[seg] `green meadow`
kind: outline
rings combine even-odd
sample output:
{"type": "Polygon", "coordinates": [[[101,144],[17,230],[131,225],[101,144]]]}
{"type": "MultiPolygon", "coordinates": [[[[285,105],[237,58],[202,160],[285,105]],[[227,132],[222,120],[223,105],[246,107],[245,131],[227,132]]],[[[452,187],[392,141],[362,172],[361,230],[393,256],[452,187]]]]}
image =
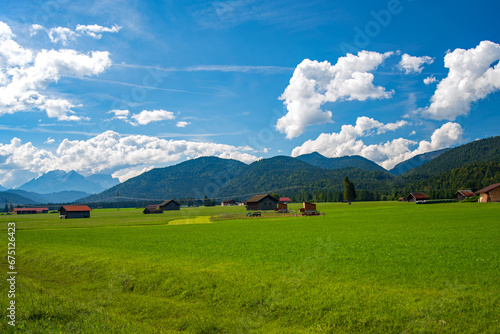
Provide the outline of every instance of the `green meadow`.
{"type": "MultiPolygon", "coordinates": [[[[463,203],[420,205],[392,202],[359,202],[351,205],[336,203],[319,203],[318,208],[325,216],[303,217],[272,216],[219,220],[210,217],[244,214],[243,207],[186,208],[157,215],[143,215],[140,209],[94,209],[89,219],[60,220],[57,214],[14,216],[1,216],[0,243],[3,277],[7,277],[7,222],[16,222],[16,327],[9,326],[4,315],[1,319],[0,332],[5,333],[500,333],[500,205],[496,203],[463,203]]],[[[6,314],[9,287],[5,278],[0,284],[2,314],[6,314]]]]}

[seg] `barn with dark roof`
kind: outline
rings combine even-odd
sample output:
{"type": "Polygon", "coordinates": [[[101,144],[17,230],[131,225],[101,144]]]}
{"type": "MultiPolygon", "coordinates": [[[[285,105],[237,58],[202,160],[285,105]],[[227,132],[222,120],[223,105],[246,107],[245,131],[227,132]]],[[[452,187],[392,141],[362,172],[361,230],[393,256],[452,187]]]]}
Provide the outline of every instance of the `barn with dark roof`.
{"type": "Polygon", "coordinates": [[[163,211],[176,210],[180,210],[180,203],[174,200],[167,200],[165,201],[159,205],[160,209],[163,211]]]}
{"type": "Polygon", "coordinates": [[[250,211],[254,211],[258,210],[262,211],[269,210],[275,210],[279,201],[275,198],[270,195],[266,194],[264,195],[258,195],[254,196],[248,200],[247,201],[247,210],[250,211]]]}

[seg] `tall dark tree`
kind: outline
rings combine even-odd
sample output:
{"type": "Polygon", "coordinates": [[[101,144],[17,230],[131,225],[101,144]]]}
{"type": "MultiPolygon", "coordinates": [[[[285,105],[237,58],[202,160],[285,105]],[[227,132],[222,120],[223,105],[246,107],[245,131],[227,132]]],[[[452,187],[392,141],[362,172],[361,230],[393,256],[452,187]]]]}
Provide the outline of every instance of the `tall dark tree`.
{"type": "Polygon", "coordinates": [[[350,201],[356,199],[356,193],[354,185],[349,179],[347,175],[344,179],[343,183],[344,189],[344,199],[350,201]]]}

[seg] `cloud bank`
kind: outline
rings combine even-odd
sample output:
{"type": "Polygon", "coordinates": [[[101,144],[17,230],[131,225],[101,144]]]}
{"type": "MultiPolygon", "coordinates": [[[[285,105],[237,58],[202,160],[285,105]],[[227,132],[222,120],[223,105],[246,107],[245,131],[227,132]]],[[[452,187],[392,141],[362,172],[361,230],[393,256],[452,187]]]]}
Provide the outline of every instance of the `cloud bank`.
{"type": "Polygon", "coordinates": [[[144,168],[144,164],[150,165],[157,164],[167,164],[187,158],[194,158],[202,156],[215,156],[234,159],[247,163],[255,161],[260,158],[245,152],[252,150],[247,147],[239,147],[223,144],[196,142],[181,140],[167,140],[145,135],[137,135],[123,136],[113,131],[107,131],[87,140],[63,140],[55,152],[37,148],[30,142],[24,143],[18,138],[13,138],[9,144],[0,144],[0,184],[13,187],[10,170],[24,170],[40,175],[46,172],[57,169],[68,171],[73,170],[86,174],[92,174],[102,172],[114,172],[123,179],[128,175],[134,175],[134,165],[140,169],[144,168]]]}
{"type": "Polygon", "coordinates": [[[364,116],[358,118],[355,125],[343,125],[340,132],[336,133],[322,133],[314,140],[309,140],[305,142],[300,146],[294,148],[291,155],[294,157],[308,153],[317,152],[327,157],[339,157],[353,155],[360,155],[379,164],[386,169],[390,169],[398,163],[411,158],[416,155],[436,150],[454,145],[460,143],[462,139],[463,131],[462,127],[457,123],[450,122],[435,130],[429,141],[422,140],[418,142],[402,138],[395,139],[384,143],[373,145],[366,145],[360,138],[384,133],[388,131],[392,131],[409,124],[405,121],[399,121],[395,123],[384,124],[373,119],[364,116]],[[409,148],[418,145],[416,149],[409,148]]]}

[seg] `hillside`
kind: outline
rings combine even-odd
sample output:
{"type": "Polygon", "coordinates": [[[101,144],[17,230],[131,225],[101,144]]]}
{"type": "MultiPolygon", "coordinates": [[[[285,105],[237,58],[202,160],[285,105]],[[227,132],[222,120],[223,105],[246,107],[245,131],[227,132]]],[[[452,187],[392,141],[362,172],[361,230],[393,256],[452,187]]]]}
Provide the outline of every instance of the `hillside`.
{"type": "Polygon", "coordinates": [[[485,162],[481,163],[474,163],[461,167],[455,168],[445,172],[426,178],[418,180],[413,180],[410,176],[398,181],[399,191],[403,194],[408,194],[409,192],[422,191],[432,198],[436,199],[445,198],[452,198],[457,190],[469,190],[476,191],[494,183],[498,183],[500,179],[500,162],[485,162]]]}
{"type": "Polygon", "coordinates": [[[342,191],[342,180],[346,175],[356,183],[358,188],[370,190],[380,187],[387,188],[387,181],[393,177],[388,173],[377,171],[367,171],[356,168],[344,168],[332,170],[317,167],[295,158],[280,156],[271,158],[260,160],[249,165],[247,169],[238,176],[229,182],[222,188],[222,192],[227,196],[244,198],[251,195],[260,193],[273,192],[288,196],[293,196],[299,192],[324,190],[333,191],[342,191]]]}
{"type": "Polygon", "coordinates": [[[295,158],[314,166],[322,168],[329,169],[339,169],[349,167],[357,168],[362,169],[368,171],[386,171],[385,169],[372,161],[360,156],[355,155],[353,156],[348,156],[333,158],[328,158],[314,151],[313,153],[301,155],[295,158]]]}
{"type": "Polygon", "coordinates": [[[464,167],[470,164],[479,163],[496,162],[500,162],[500,136],[497,136],[476,141],[450,149],[428,162],[404,173],[401,176],[405,178],[416,179],[420,180],[426,178],[446,172],[456,168],[464,167]]]}
{"type": "Polygon", "coordinates": [[[247,165],[236,160],[213,157],[200,157],[200,158],[189,160],[173,166],[162,168],[156,168],[142,174],[126,181],[98,194],[78,200],[82,202],[105,201],[116,201],[118,195],[121,200],[141,200],[145,199],[160,200],[172,198],[186,198],[190,197],[195,198],[203,198],[205,195],[211,198],[220,196],[220,188],[228,181],[239,174],[247,165]]]}
{"type": "Polygon", "coordinates": [[[434,159],[443,153],[450,149],[448,148],[443,149],[414,156],[413,158],[409,159],[398,164],[388,172],[395,175],[400,175],[412,169],[420,166],[434,159]]]}
{"type": "Polygon", "coordinates": [[[15,206],[20,205],[35,204],[39,204],[39,203],[31,199],[25,197],[18,194],[4,191],[5,192],[0,192],[0,205],[2,205],[2,210],[4,206],[3,205],[12,203],[15,206]]]}
{"type": "Polygon", "coordinates": [[[10,190],[7,192],[19,195],[32,201],[32,203],[40,203],[44,204],[53,203],[70,203],[79,199],[91,195],[88,193],[76,191],[64,191],[46,194],[41,194],[33,192],[23,191],[25,190],[14,189],[16,190],[10,190]]]}
{"type": "Polygon", "coordinates": [[[272,158],[259,160],[249,165],[234,160],[230,160],[213,157],[204,157],[187,161],[174,166],[154,169],[129,180],[101,193],[77,200],[80,202],[94,202],[135,201],[140,204],[144,201],[159,201],[170,198],[185,199],[190,198],[201,199],[205,197],[218,199],[229,198],[238,198],[243,200],[256,194],[270,192],[279,192],[283,195],[290,196],[309,191],[342,191],[342,180],[346,175],[355,182],[358,189],[388,189],[388,181],[394,177],[387,172],[377,171],[367,171],[356,168],[345,168],[332,170],[316,167],[298,159],[284,156],[278,156],[272,158]]]}

